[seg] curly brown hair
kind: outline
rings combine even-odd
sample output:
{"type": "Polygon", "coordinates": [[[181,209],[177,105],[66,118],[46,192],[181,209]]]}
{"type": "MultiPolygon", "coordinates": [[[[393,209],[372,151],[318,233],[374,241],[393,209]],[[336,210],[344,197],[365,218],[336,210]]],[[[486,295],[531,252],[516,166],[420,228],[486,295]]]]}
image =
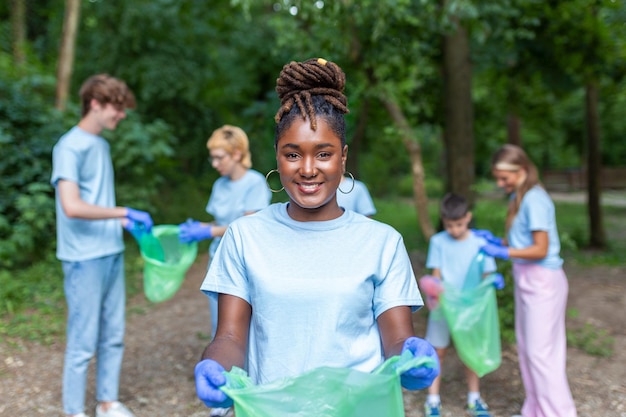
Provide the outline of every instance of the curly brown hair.
{"type": "Polygon", "coordinates": [[[91,100],[95,98],[101,105],[111,104],[118,109],[131,108],[135,108],[136,104],[134,93],[129,88],[124,81],[106,74],[98,74],[90,77],[82,84],[79,93],[81,100],[81,115],[86,116],[91,109],[91,100]]]}

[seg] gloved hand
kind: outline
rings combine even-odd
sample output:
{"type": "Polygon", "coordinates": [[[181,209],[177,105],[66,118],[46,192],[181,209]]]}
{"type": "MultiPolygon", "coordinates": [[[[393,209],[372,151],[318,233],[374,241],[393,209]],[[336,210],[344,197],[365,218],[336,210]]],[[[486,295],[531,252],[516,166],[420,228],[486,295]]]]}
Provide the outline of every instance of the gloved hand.
{"type": "Polygon", "coordinates": [[[226,384],[226,378],[223,372],[225,371],[222,365],[215,361],[210,359],[204,359],[195,366],[195,378],[196,392],[199,399],[203,401],[206,406],[212,408],[227,408],[233,406],[233,400],[218,388],[226,384]]]}
{"type": "Polygon", "coordinates": [[[423,389],[429,387],[440,372],[440,366],[438,356],[435,350],[431,344],[425,340],[415,337],[408,337],[404,343],[402,352],[408,350],[412,353],[414,357],[420,357],[425,356],[433,359],[436,365],[432,368],[425,366],[409,369],[401,375],[401,385],[408,390],[414,390],[423,389]]]}
{"type": "Polygon", "coordinates": [[[509,251],[508,247],[492,244],[488,244],[481,247],[480,251],[489,256],[505,260],[509,260],[509,251]]]}
{"type": "Polygon", "coordinates": [[[505,286],[505,281],[503,275],[500,273],[493,273],[494,280],[493,284],[496,290],[502,290],[505,286]]]}
{"type": "Polygon", "coordinates": [[[210,225],[203,225],[201,222],[189,219],[184,223],[179,224],[179,241],[182,243],[189,243],[213,238],[211,227],[210,225]]]}
{"type": "Polygon", "coordinates": [[[472,232],[477,236],[485,239],[489,244],[493,244],[501,246],[503,245],[503,238],[498,237],[493,235],[491,231],[482,229],[472,229],[472,232]]]}
{"type": "Polygon", "coordinates": [[[136,222],[129,219],[125,219],[125,223],[124,221],[123,224],[124,229],[131,233],[134,238],[140,243],[142,238],[146,232],[144,227],[142,223],[136,222]]]}
{"type": "Polygon", "coordinates": [[[418,282],[419,288],[423,291],[426,296],[426,302],[427,308],[431,311],[438,307],[439,303],[440,294],[444,291],[442,283],[440,279],[430,275],[425,275],[420,278],[418,282]]]}
{"type": "Polygon", "coordinates": [[[126,218],[129,220],[125,226],[126,230],[130,231],[138,225],[136,224],[141,224],[145,228],[145,232],[148,233],[150,232],[154,223],[149,213],[142,211],[126,207],[127,211],[126,218]]]}

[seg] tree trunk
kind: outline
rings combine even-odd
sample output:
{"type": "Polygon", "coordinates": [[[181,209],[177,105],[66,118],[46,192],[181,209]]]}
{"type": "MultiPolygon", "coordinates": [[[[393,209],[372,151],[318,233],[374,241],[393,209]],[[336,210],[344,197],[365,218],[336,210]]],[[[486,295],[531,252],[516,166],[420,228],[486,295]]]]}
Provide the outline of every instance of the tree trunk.
{"type": "Polygon", "coordinates": [[[434,233],[434,229],[429,217],[428,208],[428,198],[426,193],[425,180],[425,173],[422,160],[421,148],[419,144],[419,140],[415,138],[412,130],[409,125],[407,120],[398,104],[394,101],[387,98],[382,99],[385,107],[400,132],[404,144],[408,151],[410,156],[413,180],[413,186],[414,202],[416,207],[418,220],[423,235],[427,242],[434,233]]]}
{"type": "Polygon", "coordinates": [[[11,15],[12,48],[14,61],[17,67],[22,66],[26,61],[26,54],[25,50],[27,33],[26,26],[26,0],[12,0],[11,15]]]}
{"type": "Polygon", "coordinates": [[[521,121],[518,115],[512,112],[507,115],[507,139],[508,143],[516,145],[522,147],[521,132],[521,121]]]}
{"type": "Polygon", "coordinates": [[[445,146],[447,177],[446,190],[465,196],[472,206],[474,199],[472,188],[475,176],[473,124],[473,107],[471,91],[472,87],[472,69],[468,33],[457,20],[455,33],[444,36],[443,45],[443,55],[444,96],[445,108],[444,137],[445,146]]]}
{"type": "Polygon", "coordinates": [[[601,140],[599,114],[598,109],[598,85],[594,82],[589,82],[586,86],[586,100],[587,148],[587,156],[588,208],[590,240],[589,245],[594,248],[604,248],[606,244],[606,238],[603,224],[603,220],[601,204],[601,159],[600,144],[601,140]]]}
{"type": "Polygon", "coordinates": [[[62,37],[57,70],[57,82],[55,106],[58,110],[64,111],[65,110],[70,88],[70,83],[73,69],[74,53],[77,34],[77,29],[80,11],[80,0],[66,0],[65,5],[65,11],[62,37]]]}

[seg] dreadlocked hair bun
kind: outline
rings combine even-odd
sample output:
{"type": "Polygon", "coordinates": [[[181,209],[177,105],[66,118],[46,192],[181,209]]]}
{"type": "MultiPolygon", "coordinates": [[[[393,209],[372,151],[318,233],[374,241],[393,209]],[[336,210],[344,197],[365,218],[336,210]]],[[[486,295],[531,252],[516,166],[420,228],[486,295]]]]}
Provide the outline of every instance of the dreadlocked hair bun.
{"type": "Polygon", "coordinates": [[[317,128],[316,112],[313,97],[320,96],[342,114],[348,113],[347,98],[343,93],[345,86],[345,74],[339,66],[332,62],[320,58],[316,59],[310,59],[304,62],[291,62],[283,67],[276,84],[276,91],[281,102],[281,106],[275,116],[275,120],[278,124],[282,117],[290,112],[295,104],[305,120],[308,115],[313,131],[317,128]]]}

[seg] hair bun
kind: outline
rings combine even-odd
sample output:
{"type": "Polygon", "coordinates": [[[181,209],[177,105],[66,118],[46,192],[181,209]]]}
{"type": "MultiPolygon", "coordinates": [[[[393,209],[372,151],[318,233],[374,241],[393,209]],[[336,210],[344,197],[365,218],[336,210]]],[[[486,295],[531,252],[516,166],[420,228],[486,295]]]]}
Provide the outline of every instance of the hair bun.
{"type": "Polygon", "coordinates": [[[281,103],[281,107],[275,116],[275,122],[279,122],[283,115],[289,113],[295,104],[304,118],[311,115],[311,125],[314,131],[317,124],[313,112],[313,96],[320,96],[342,114],[348,114],[347,99],[343,92],[345,87],[346,78],[344,73],[338,65],[322,58],[314,58],[303,62],[297,62],[293,61],[283,67],[276,82],[276,90],[281,103]]]}
{"type": "Polygon", "coordinates": [[[292,62],[284,66],[276,83],[276,90],[282,103],[299,93],[307,93],[311,95],[328,95],[335,96],[344,106],[348,103],[343,93],[345,86],[345,75],[339,66],[332,62],[321,58],[315,58],[302,62],[292,62]]]}

